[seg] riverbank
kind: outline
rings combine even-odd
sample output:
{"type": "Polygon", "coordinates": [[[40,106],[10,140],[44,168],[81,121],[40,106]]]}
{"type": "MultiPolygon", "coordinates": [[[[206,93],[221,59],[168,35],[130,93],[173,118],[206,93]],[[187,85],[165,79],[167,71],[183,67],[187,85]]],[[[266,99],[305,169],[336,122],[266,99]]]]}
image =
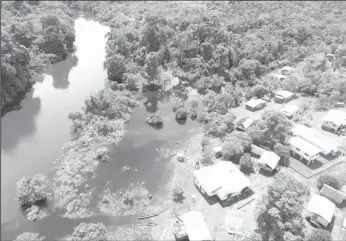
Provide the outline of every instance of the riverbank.
{"type": "Polygon", "coordinates": [[[23,1],[9,1],[2,3],[1,14],[2,18],[1,25],[2,30],[1,39],[2,53],[1,51],[2,64],[1,79],[2,77],[1,102],[1,115],[3,116],[10,111],[18,108],[22,99],[20,95],[23,95],[34,83],[35,76],[50,65],[64,60],[68,57],[68,53],[74,51],[75,32],[73,28],[72,11],[68,9],[66,5],[61,2],[23,1]]]}

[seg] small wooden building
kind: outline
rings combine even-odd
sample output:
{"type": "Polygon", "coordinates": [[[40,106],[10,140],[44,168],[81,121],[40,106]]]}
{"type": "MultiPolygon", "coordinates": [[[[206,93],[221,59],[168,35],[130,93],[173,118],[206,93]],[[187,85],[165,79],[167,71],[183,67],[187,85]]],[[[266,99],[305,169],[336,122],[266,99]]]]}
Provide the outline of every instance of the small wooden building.
{"type": "Polygon", "coordinates": [[[343,202],[346,197],[346,195],[340,191],[337,190],[330,186],[326,184],[324,184],[320,191],[320,195],[325,197],[332,201],[336,204],[339,205],[343,202]]]}
{"type": "Polygon", "coordinates": [[[322,196],[318,195],[314,194],[316,195],[312,195],[307,207],[307,215],[306,215],[310,222],[321,228],[327,228],[328,226],[332,221],[332,219],[334,215],[335,208],[335,204],[326,198],[322,196]]]}

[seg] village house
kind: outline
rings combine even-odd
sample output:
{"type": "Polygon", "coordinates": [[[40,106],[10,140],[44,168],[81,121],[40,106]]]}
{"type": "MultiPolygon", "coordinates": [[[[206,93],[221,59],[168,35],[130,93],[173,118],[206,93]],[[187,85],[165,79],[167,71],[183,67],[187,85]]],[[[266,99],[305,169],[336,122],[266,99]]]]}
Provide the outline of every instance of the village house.
{"type": "Polygon", "coordinates": [[[281,74],[286,75],[290,74],[293,70],[293,68],[288,66],[286,66],[281,69],[281,74]]]}
{"type": "Polygon", "coordinates": [[[346,128],[346,112],[342,111],[343,110],[332,109],[324,116],[322,125],[322,129],[328,130],[336,133],[341,132],[342,128],[346,128]]]}
{"type": "Polygon", "coordinates": [[[324,184],[320,191],[320,195],[325,197],[334,202],[335,204],[339,205],[343,202],[346,197],[346,195],[340,191],[335,189],[332,187],[326,184],[324,184]]]}
{"type": "Polygon", "coordinates": [[[339,148],[340,144],[325,135],[322,134],[312,128],[310,128],[300,124],[296,124],[291,130],[294,136],[298,136],[303,139],[312,144],[321,150],[321,155],[325,157],[331,156],[335,156],[339,152],[339,148]]]}
{"type": "Polygon", "coordinates": [[[246,131],[254,122],[254,120],[248,117],[246,117],[241,119],[237,122],[236,126],[236,130],[242,131],[246,131]]]}
{"type": "Polygon", "coordinates": [[[280,111],[282,113],[288,118],[292,118],[295,113],[297,113],[297,112],[299,109],[299,107],[295,105],[289,104],[285,105],[280,111]]]}
{"type": "Polygon", "coordinates": [[[255,111],[261,109],[265,107],[267,103],[265,100],[259,99],[252,99],[248,101],[244,104],[246,104],[246,108],[252,111],[255,111]]]}
{"type": "Polygon", "coordinates": [[[276,153],[269,151],[257,146],[252,144],[251,153],[251,155],[257,159],[258,159],[257,162],[260,169],[263,169],[271,173],[279,170],[280,169],[278,165],[280,158],[276,153]]]}
{"type": "Polygon", "coordinates": [[[209,197],[216,195],[221,201],[224,201],[230,197],[235,197],[241,194],[245,189],[254,186],[245,175],[232,163],[228,161],[222,161],[210,166],[205,166],[199,169],[194,171],[194,182],[201,192],[209,197]]]}
{"type": "Polygon", "coordinates": [[[197,211],[191,211],[189,212],[184,214],[180,217],[183,222],[184,223],[176,223],[174,226],[174,233],[177,241],[178,240],[190,240],[190,241],[194,240],[198,241],[205,240],[205,241],[209,240],[213,240],[206,222],[204,218],[202,213],[197,211]]]}
{"type": "Polygon", "coordinates": [[[323,151],[311,143],[297,136],[290,138],[289,143],[291,151],[292,156],[298,156],[301,162],[303,159],[307,160],[307,164],[310,165],[310,163],[312,163],[319,157],[319,153],[323,151]]]}
{"type": "Polygon", "coordinates": [[[335,208],[335,204],[326,198],[319,195],[313,194],[308,204],[307,209],[307,213],[306,217],[308,218],[310,222],[318,227],[325,228],[327,228],[329,224],[330,224],[334,215],[335,208]]]}
{"type": "Polygon", "coordinates": [[[291,92],[284,90],[280,90],[276,92],[275,91],[274,101],[280,103],[286,103],[293,99],[294,98],[294,94],[291,92]]]}
{"type": "Polygon", "coordinates": [[[280,160],[280,158],[276,153],[269,151],[265,151],[261,156],[258,161],[259,167],[271,173],[279,170],[279,168],[278,164],[280,160]]]}

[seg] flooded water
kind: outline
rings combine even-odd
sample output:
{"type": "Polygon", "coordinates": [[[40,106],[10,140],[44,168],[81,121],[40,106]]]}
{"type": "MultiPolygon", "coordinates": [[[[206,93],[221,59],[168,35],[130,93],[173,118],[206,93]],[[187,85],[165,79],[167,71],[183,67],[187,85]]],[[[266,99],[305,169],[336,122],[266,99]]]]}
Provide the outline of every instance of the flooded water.
{"type": "MultiPolygon", "coordinates": [[[[67,117],[70,112],[80,111],[84,103],[85,98],[103,88],[105,84],[106,73],[103,67],[106,41],[105,34],[109,31],[108,27],[102,25],[81,13],[75,20],[76,41],[77,51],[66,60],[56,64],[47,70],[47,74],[41,76],[31,91],[27,93],[26,97],[21,103],[22,109],[7,113],[1,120],[1,217],[1,223],[11,222],[15,220],[22,222],[24,219],[18,210],[18,206],[15,200],[16,183],[21,177],[41,173],[48,174],[53,172],[51,162],[55,161],[59,154],[62,146],[69,139],[71,122],[67,117]]],[[[2,238],[5,233],[2,229],[2,238]]]]}
{"type": "MultiPolygon", "coordinates": [[[[8,113],[2,118],[1,129],[1,155],[2,159],[1,180],[2,189],[1,216],[1,240],[12,240],[23,232],[38,232],[48,240],[56,240],[72,233],[74,228],[82,222],[102,222],[106,225],[122,225],[136,222],[137,217],[115,217],[95,216],[87,219],[69,220],[54,214],[35,222],[28,222],[19,210],[15,198],[16,182],[23,176],[29,176],[39,172],[50,176],[54,174],[54,169],[50,163],[56,160],[64,143],[70,136],[71,121],[67,117],[70,112],[80,111],[84,103],[85,98],[101,89],[105,86],[106,73],[103,67],[106,40],[105,34],[110,30],[96,21],[88,14],[80,13],[75,22],[77,52],[66,60],[52,66],[40,79],[22,102],[22,109],[8,113]]],[[[126,188],[130,182],[143,181],[151,193],[155,193],[171,171],[169,167],[171,155],[162,155],[162,150],[173,149],[178,142],[184,142],[198,126],[197,122],[189,119],[184,123],[177,123],[168,97],[157,92],[145,92],[143,97],[147,100],[134,109],[130,122],[126,124],[124,139],[116,146],[111,147],[110,163],[100,165],[97,171],[97,177],[92,182],[95,187],[101,191],[110,180],[113,189],[126,188]],[[148,125],[145,120],[148,114],[157,110],[162,111],[164,123],[161,129],[156,129],[148,125]]],[[[174,79],[174,83],[170,83],[170,88],[179,83],[179,79],[174,79]]]]}

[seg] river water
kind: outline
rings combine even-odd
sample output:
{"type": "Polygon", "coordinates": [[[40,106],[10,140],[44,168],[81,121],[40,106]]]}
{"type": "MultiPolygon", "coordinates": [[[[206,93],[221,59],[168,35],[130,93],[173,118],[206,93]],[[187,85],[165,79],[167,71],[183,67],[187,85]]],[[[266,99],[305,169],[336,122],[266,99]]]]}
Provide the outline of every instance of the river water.
{"type": "MultiPolygon", "coordinates": [[[[37,232],[46,237],[46,240],[56,240],[73,232],[73,228],[82,222],[95,222],[100,221],[108,225],[122,225],[134,222],[133,217],[126,218],[97,216],[87,219],[71,220],[63,218],[55,214],[35,222],[28,222],[20,211],[15,199],[16,183],[23,176],[30,176],[37,173],[42,173],[52,177],[55,171],[52,164],[58,157],[63,145],[70,137],[71,122],[67,117],[70,112],[81,111],[87,97],[105,87],[106,79],[106,72],[103,68],[105,53],[106,39],[105,35],[110,29],[97,22],[90,14],[78,12],[74,23],[77,51],[65,60],[52,66],[41,75],[31,91],[27,93],[26,97],[21,103],[22,109],[8,113],[2,118],[1,129],[1,240],[12,240],[22,232],[37,232]]],[[[169,156],[164,157],[159,150],[163,148],[170,148],[175,145],[177,140],[184,141],[191,135],[191,131],[196,130],[198,126],[196,122],[189,120],[184,124],[176,122],[171,107],[171,102],[154,92],[148,92],[142,97],[147,99],[151,106],[141,102],[140,106],[135,108],[130,122],[126,125],[124,139],[116,146],[112,147],[111,161],[108,165],[100,166],[96,180],[96,187],[104,187],[107,182],[112,181],[117,188],[126,188],[129,183],[135,181],[144,181],[150,192],[156,192],[169,174],[169,156]],[[147,125],[145,121],[146,116],[157,109],[164,115],[164,124],[162,129],[155,129],[147,125]]]]}

